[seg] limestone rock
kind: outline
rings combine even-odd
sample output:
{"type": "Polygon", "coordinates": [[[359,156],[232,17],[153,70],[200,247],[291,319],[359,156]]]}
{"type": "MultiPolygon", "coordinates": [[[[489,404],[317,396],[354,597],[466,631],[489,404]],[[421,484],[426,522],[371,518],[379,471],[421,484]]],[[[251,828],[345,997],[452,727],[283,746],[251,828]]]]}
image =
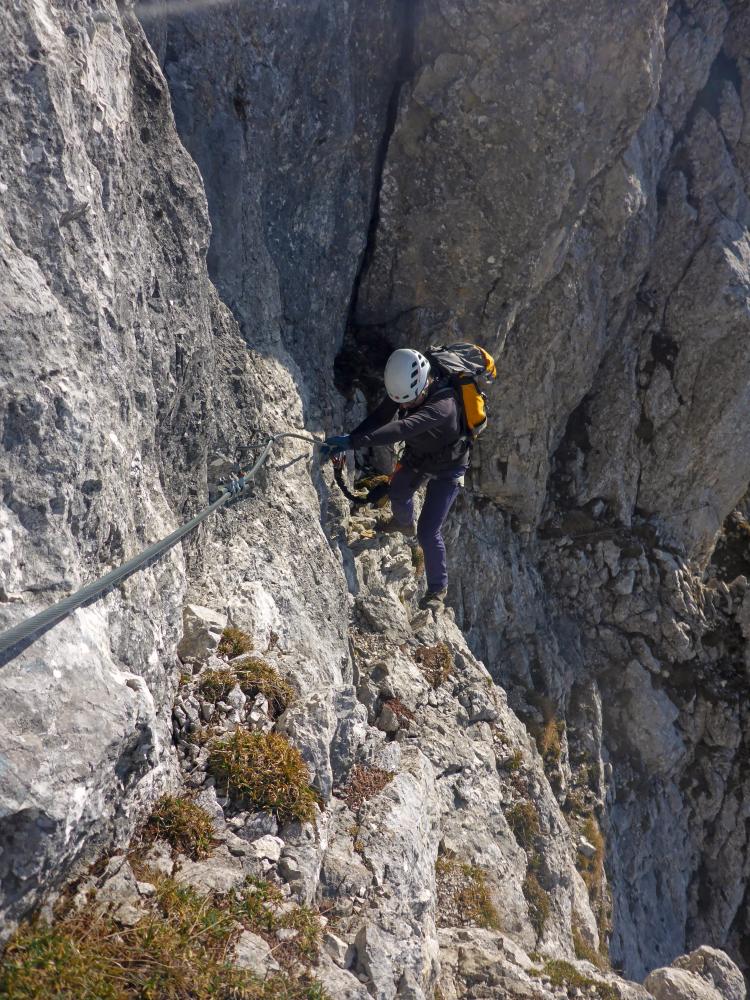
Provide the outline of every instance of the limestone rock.
{"type": "Polygon", "coordinates": [[[746,993],[745,982],[738,968],[724,952],[705,946],[675,959],[671,966],[654,970],[646,977],[644,984],[657,1000],[744,1000],[746,993]]]}
{"type": "MultiPolygon", "coordinates": [[[[552,996],[528,954],[562,958],[587,977],[599,974],[575,957],[573,929],[593,948],[612,911],[612,960],[634,978],[709,939],[740,957],[748,931],[747,774],[747,553],[724,536],[731,559],[707,561],[726,514],[747,518],[748,252],[748,10],[734,0],[518,2],[351,0],[326,4],[138,5],[165,71],[165,78],[128,4],[59,5],[23,0],[0,13],[4,50],[0,150],[0,448],[0,620],[9,625],[106,571],[201,508],[217,451],[227,469],[256,459],[263,434],[282,430],[322,435],[351,428],[377,393],[383,360],[392,345],[470,337],[498,353],[500,380],[490,391],[491,424],[473,451],[473,468],[445,529],[452,580],[445,612],[416,614],[412,553],[397,539],[371,538],[372,517],[352,519],[329,469],[310,459],[310,440],[279,440],[251,495],[227,507],[168,555],[25,648],[1,670],[0,894],[3,931],[92,858],[123,848],[157,796],[182,784],[197,790],[224,844],[205,862],[178,861],[178,879],[203,891],[228,892],[257,864],[291,898],[333,910],[341,941],[357,940],[356,976],[324,951],[319,975],[332,997],[427,997],[552,996]],[[248,723],[264,732],[276,725],[300,750],[324,805],[314,824],[285,824],[282,852],[254,859],[252,842],[280,833],[271,813],[239,813],[206,770],[211,738],[248,723]],[[299,697],[275,723],[265,696],[208,701],[176,660],[184,605],[223,609],[293,681],[299,697]],[[485,928],[445,902],[442,864],[481,875],[485,928]],[[448,651],[451,669],[431,680],[414,655],[420,647],[448,651]],[[579,873],[582,843],[598,878],[590,894],[579,873]],[[394,721],[398,701],[415,717],[408,727],[394,721]]],[[[703,948],[664,973],[671,986],[741,997],[733,966],[703,948]]],[[[149,890],[114,869],[107,876],[135,913],[149,890]]],[[[220,624],[196,616],[205,670],[227,666],[210,653],[220,624]]],[[[618,997],[644,997],[643,987],[606,975],[618,997]]]]}
{"type": "Polygon", "coordinates": [[[213,610],[195,605],[186,605],[183,609],[183,630],[182,637],[177,647],[177,652],[181,659],[193,659],[200,660],[205,659],[216,650],[228,620],[227,616],[213,610]]]}
{"type": "Polygon", "coordinates": [[[232,861],[229,855],[224,858],[218,856],[200,861],[193,861],[183,860],[174,878],[181,884],[194,886],[199,892],[205,893],[216,892],[224,895],[234,889],[239,889],[245,880],[245,873],[241,865],[232,861]]]}
{"type": "Polygon", "coordinates": [[[269,973],[280,971],[280,967],[274,958],[267,942],[257,935],[247,930],[243,930],[236,943],[232,960],[235,965],[242,969],[246,969],[254,975],[261,979],[265,978],[269,973]]]}

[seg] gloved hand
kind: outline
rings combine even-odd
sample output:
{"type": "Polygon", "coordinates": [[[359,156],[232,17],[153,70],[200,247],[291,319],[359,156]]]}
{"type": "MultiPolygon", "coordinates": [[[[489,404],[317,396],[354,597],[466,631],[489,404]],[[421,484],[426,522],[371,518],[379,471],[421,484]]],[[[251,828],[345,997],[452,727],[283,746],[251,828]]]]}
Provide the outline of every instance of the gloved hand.
{"type": "Polygon", "coordinates": [[[340,435],[327,438],[320,448],[320,456],[321,462],[325,462],[333,456],[341,452],[348,450],[350,446],[350,440],[349,435],[340,435]]]}

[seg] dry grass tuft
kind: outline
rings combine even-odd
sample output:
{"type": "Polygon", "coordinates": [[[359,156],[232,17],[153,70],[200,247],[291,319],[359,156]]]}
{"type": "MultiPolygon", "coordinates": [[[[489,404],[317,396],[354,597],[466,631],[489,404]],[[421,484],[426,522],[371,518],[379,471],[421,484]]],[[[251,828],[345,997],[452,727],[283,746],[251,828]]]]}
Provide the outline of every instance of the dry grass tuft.
{"type": "Polygon", "coordinates": [[[529,915],[531,923],[539,937],[542,933],[551,910],[549,895],[533,872],[528,871],[522,886],[523,893],[529,907],[529,915]]]}
{"type": "Polygon", "coordinates": [[[194,860],[206,859],[211,853],[214,843],[214,831],[211,816],[187,796],[177,796],[165,795],[157,803],[142,832],[141,837],[145,842],[162,839],[168,842],[173,849],[187,855],[194,860]]]}
{"type": "Polygon", "coordinates": [[[290,910],[286,910],[286,900],[278,887],[261,879],[249,878],[244,892],[238,901],[236,911],[238,916],[247,928],[267,940],[273,949],[276,958],[284,967],[305,966],[318,960],[322,935],[322,929],[318,913],[308,906],[296,906],[290,910]],[[296,936],[280,945],[274,934],[281,929],[290,929],[297,932],[296,936]]]}
{"type": "Polygon", "coordinates": [[[574,921],[572,929],[573,944],[576,958],[588,961],[604,972],[609,971],[610,965],[608,956],[585,941],[579,925],[574,921]]]}
{"type": "Polygon", "coordinates": [[[455,659],[447,643],[442,641],[432,646],[422,646],[417,649],[414,656],[429,684],[435,689],[439,688],[449,677],[455,665],[455,659]]]}
{"type": "Polygon", "coordinates": [[[577,860],[577,866],[586,885],[593,910],[596,915],[600,939],[601,954],[605,962],[608,962],[607,949],[607,941],[610,931],[609,904],[604,867],[606,847],[602,832],[594,816],[588,816],[582,826],[582,834],[595,848],[595,855],[589,859],[579,850],[577,860]]]}
{"type": "Polygon", "coordinates": [[[414,721],[416,717],[414,712],[409,709],[399,698],[395,697],[384,701],[383,705],[388,707],[397,717],[410,721],[414,721]]]}
{"type": "Polygon", "coordinates": [[[364,802],[376,795],[392,781],[394,773],[372,766],[355,765],[352,769],[345,791],[344,800],[347,805],[352,811],[356,812],[364,802]]]}
{"type": "Polygon", "coordinates": [[[595,996],[602,1000],[618,1000],[619,994],[616,988],[605,982],[591,978],[581,973],[570,963],[560,960],[546,961],[542,970],[532,970],[532,974],[547,976],[554,987],[566,989],[569,993],[575,989],[587,992],[593,988],[595,996]]]}
{"type": "Polygon", "coordinates": [[[480,868],[458,860],[452,853],[448,852],[438,857],[436,864],[436,883],[438,896],[437,917],[439,927],[474,926],[486,929],[501,930],[501,924],[499,916],[491,900],[484,874],[480,868]]]}
{"type": "Polygon", "coordinates": [[[229,668],[215,670],[207,670],[200,676],[199,688],[204,697],[210,701],[215,702],[225,699],[237,683],[237,678],[233,670],[229,668]]]}
{"type": "Polygon", "coordinates": [[[560,762],[562,751],[561,739],[565,732],[565,723],[552,717],[546,720],[541,730],[536,737],[537,747],[546,767],[556,767],[560,762]]]}
{"type": "Polygon", "coordinates": [[[226,794],[254,809],[266,810],[275,814],[281,824],[291,820],[314,821],[316,813],[317,793],[310,787],[308,768],[298,750],[282,735],[275,733],[250,732],[238,730],[213,746],[209,757],[208,768],[226,794]]]}
{"type": "Polygon", "coordinates": [[[517,841],[527,852],[534,849],[536,837],[540,834],[539,816],[536,809],[530,801],[519,801],[509,808],[506,814],[506,819],[517,841]]]}
{"type": "Polygon", "coordinates": [[[222,636],[217,648],[217,654],[221,656],[225,656],[229,659],[252,651],[253,647],[253,642],[251,637],[245,632],[233,626],[230,626],[223,630],[222,636]]]}
{"type": "Polygon", "coordinates": [[[294,701],[296,694],[292,686],[279,675],[275,668],[261,658],[255,657],[249,657],[235,664],[236,676],[242,690],[248,698],[254,698],[260,693],[268,700],[270,716],[274,719],[281,715],[288,705],[294,701]]]}
{"type": "Polygon", "coordinates": [[[21,1000],[57,997],[62,1000],[216,1000],[327,1000],[321,985],[310,979],[306,972],[286,972],[261,982],[254,976],[229,964],[232,948],[243,927],[241,910],[234,898],[204,895],[162,876],[156,880],[157,892],[150,911],[132,928],[120,927],[111,917],[96,913],[91,906],[66,917],[53,926],[38,921],[21,927],[8,944],[0,972],[0,996],[21,1000]]]}

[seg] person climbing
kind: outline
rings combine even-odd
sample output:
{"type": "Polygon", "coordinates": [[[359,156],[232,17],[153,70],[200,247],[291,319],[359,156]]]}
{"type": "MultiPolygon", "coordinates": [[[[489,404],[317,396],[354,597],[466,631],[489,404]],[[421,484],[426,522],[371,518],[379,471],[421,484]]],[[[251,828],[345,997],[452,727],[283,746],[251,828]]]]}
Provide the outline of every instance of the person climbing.
{"type": "Polygon", "coordinates": [[[433,373],[428,359],[417,350],[399,349],[390,355],[383,373],[387,395],[372,413],[348,434],[328,437],[322,447],[321,457],[325,459],[346,450],[405,442],[405,449],[390,482],[389,495],[393,517],[379,521],[377,526],[379,531],[400,533],[408,537],[416,535],[424,553],[427,592],[418,604],[421,609],[441,607],[445,599],[448,581],[446,551],[442,531],[443,524],[464,482],[464,476],[470,460],[471,446],[463,418],[463,408],[450,378],[438,372],[433,373]],[[427,487],[424,503],[418,521],[415,526],[414,493],[426,483],[427,487]]]}

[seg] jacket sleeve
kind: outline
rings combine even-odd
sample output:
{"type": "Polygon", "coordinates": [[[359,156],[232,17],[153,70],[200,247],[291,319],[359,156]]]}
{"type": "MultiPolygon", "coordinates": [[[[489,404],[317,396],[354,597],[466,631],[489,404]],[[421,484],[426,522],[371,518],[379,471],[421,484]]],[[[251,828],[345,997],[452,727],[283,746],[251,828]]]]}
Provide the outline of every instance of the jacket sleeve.
{"type": "Polygon", "coordinates": [[[398,405],[386,395],[373,412],[366,417],[356,428],[350,432],[350,437],[354,438],[364,434],[367,434],[392,420],[398,410],[398,405]]]}
{"type": "Polygon", "coordinates": [[[450,423],[455,405],[452,399],[442,399],[421,407],[418,411],[402,419],[393,420],[373,430],[362,432],[359,427],[350,435],[352,447],[357,448],[367,446],[391,444],[400,441],[409,441],[429,430],[439,429],[450,423]]]}

